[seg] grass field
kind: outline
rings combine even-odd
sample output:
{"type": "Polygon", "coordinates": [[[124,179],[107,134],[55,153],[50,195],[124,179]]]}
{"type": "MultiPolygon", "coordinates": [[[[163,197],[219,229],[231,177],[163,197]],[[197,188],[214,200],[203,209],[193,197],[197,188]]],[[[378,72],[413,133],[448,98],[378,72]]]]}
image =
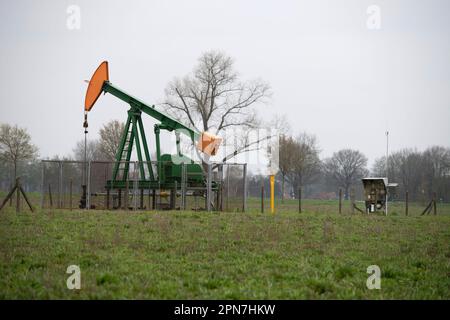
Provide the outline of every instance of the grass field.
{"type": "MultiPolygon", "coordinates": [[[[434,216],[404,216],[397,213],[391,216],[337,214],[335,209],[326,209],[326,202],[320,213],[309,210],[300,214],[283,210],[274,215],[251,212],[247,213],[165,212],[86,211],[50,210],[17,214],[9,207],[0,213],[0,298],[47,299],[105,299],[109,298],[168,299],[427,299],[450,299],[450,215],[445,213],[434,216]],[[81,268],[81,290],[69,290],[66,286],[66,268],[73,263],[81,268]],[[378,265],[381,269],[381,290],[370,290],[365,286],[368,275],[366,270],[369,265],[378,265]]],[[[337,208],[336,202],[329,207],[337,208]]]]}

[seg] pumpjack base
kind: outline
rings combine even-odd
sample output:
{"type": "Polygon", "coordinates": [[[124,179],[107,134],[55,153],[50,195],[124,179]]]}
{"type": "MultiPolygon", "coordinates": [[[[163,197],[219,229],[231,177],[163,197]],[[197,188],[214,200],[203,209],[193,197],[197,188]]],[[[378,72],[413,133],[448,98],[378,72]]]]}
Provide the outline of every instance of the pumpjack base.
{"type": "MultiPolygon", "coordinates": [[[[147,190],[145,189],[156,190],[172,190],[177,186],[179,189],[182,183],[177,181],[161,183],[155,180],[154,181],[150,180],[138,180],[137,183],[137,189],[142,189],[147,190]]],[[[122,180],[116,181],[108,180],[105,187],[107,190],[120,189],[127,189],[127,181],[122,180]]],[[[187,189],[192,190],[205,190],[205,184],[199,183],[187,183],[187,189]]],[[[215,182],[212,182],[211,188],[213,191],[218,190],[219,184],[215,182]]],[[[128,188],[133,189],[135,181],[129,179],[128,184],[128,188]]]]}
{"type": "MultiPolygon", "coordinates": [[[[105,187],[107,200],[106,201],[106,205],[107,209],[116,209],[125,208],[132,209],[129,202],[123,197],[127,192],[132,198],[134,193],[133,190],[137,183],[137,190],[140,192],[137,195],[139,203],[138,209],[145,210],[144,203],[144,192],[149,192],[145,195],[152,198],[151,205],[149,199],[149,205],[152,209],[161,210],[178,210],[181,208],[176,208],[176,199],[180,194],[181,183],[175,180],[170,182],[162,183],[158,181],[146,180],[132,181],[134,180],[124,181],[116,181],[108,180],[105,187]],[[112,205],[110,208],[109,197],[112,196],[112,205]],[[161,203],[161,198],[166,200],[161,203]],[[160,199],[159,202],[155,199],[160,199]]],[[[206,198],[206,188],[204,183],[192,182],[186,184],[185,193],[185,197],[188,190],[190,196],[206,198]]],[[[217,202],[219,199],[221,188],[220,184],[214,181],[211,186],[211,191],[216,194],[217,202]]],[[[191,210],[206,210],[199,207],[195,208],[191,210]]]]}

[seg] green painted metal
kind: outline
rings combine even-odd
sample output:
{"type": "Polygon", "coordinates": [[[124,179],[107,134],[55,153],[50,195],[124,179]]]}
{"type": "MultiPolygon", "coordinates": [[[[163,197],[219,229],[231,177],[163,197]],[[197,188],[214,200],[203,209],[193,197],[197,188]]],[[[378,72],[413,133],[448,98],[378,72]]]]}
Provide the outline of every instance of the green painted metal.
{"type": "Polygon", "coordinates": [[[147,138],[146,140],[145,132],[142,121],[141,117],[139,117],[138,120],[139,128],[143,144],[147,167],[149,172],[149,178],[150,180],[154,180],[153,168],[152,168],[150,155],[147,143],[147,138]]]}
{"type": "Polygon", "coordinates": [[[202,184],[204,181],[204,176],[202,166],[196,163],[192,163],[191,159],[185,156],[164,154],[161,158],[162,171],[165,178],[170,181],[176,181],[181,184],[182,168],[183,162],[186,166],[187,174],[187,182],[191,184],[202,184]]]}
{"type": "Polygon", "coordinates": [[[193,129],[183,124],[163,113],[156,110],[154,105],[150,106],[126,93],[122,90],[114,86],[109,82],[105,81],[103,85],[103,90],[115,96],[130,105],[132,109],[136,109],[147,114],[155,119],[160,121],[165,130],[171,131],[178,130],[183,133],[190,137],[193,142],[197,141],[200,136],[200,133],[193,129]]]}
{"type": "Polygon", "coordinates": [[[140,143],[138,130],[137,128],[138,124],[137,117],[139,116],[134,115],[133,118],[133,127],[132,127],[134,138],[135,136],[135,142],[139,165],[140,175],[141,179],[145,180],[145,174],[141,149],[141,145],[140,143]]]}
{"type": "MultiPolygon", "coordinates": [[[[129,162],[131,157],[134,138],[134,133],[132,129],[128,132],[124,132],[128,137],[128,133],[130,134],[129,138],[126,142],[127,149],[121,152],[126,151],[126,158],[121,161],[125,161],[124,166],[123,172],[121,181],[122,180],[124,181],[128,180],[129,166],[129,162]]],[[[132,123],[133,122],[132,110],[129,110],[128,113],[131,118],[132,123]]],[[[116,163],[116,165],[121,165],[120,163],[116,163]]]]}
{"type": "Polygon", "coordinates": [[[200,133],[155,109],[155,107],[148,105],[126,93],[122,90],[105,81],[103,85],[103,91],[111,94],[129,104],[128,116],[127,120],[116,157],[116,161],[113,170],[112,180],[107,182],[107,188],[123,188],[128,177],[129,171],[129,164],[133,146],[136,146],[136,150],[139,163],[140,178],[138,184],[140,188],[172,188],[175,182],[180,183],[182,174],[181,162],[186,164],[187,182],[192,186],[196,186],[200,187],[204,185],[204,178],[202,166],[193,162],[191,159],[181,154],[179,132],[187,135],[194,144],[199,139],[200,133]],[[157,165],[157,177],[156,179],[152,168],[150,155],[144,128],[141,116],[142,112],[161,122],[154,125],[157,165]],[[160,140],[160,130],[175,131],[176,135],[176,139],[177,155],[161,155],[160,140]],[[145,163],[147,163],[147,167],[149,174],[148,178],[145,173],[145,163]]]}
{"type": "Polygon", "coordinates": [[[156,123],[154,127],[155,139],[156,148],[157,164],[158,178],[162,183],[164,179],[162,176],[161,163],[160,144],[160,129],[158,125],[156,123]]]}
{"type": "Polygon", "coordinates": [[[116,158],[115,159],[116,161],[113,169],[113,173],[112,180],[116,181],[119,169],[120,163],[122,160],[123,153],[127,138],[131,122],[131,117],[129,114],[124,128],[124,129],[118,151],[116,154],[116,158]]]}

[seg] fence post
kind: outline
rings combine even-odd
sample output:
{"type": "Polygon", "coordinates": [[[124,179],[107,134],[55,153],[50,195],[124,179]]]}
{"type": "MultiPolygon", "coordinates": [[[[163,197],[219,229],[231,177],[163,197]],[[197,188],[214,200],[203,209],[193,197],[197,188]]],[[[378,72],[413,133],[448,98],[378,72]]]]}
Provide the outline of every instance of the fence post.
{"type": "Polygon", "coordinates": [[[71,177],[70,181],[69,190],[69,209],[72,210],[72,190],[73,184],[73,180],[71,177]]]}
{"type": "Polygon", "coordinates": [[[223,169],[223,165],[222,163],[219,167],[219,180],[220,182],[219,186],[220,186],[218,191],[219,197],[219,202],[218,207],[219,211],[223,211],[223,192],[224,182],[223,169]]]}
{"type": "Polygon", "coordinates": [[[246,162],[243,166],[243,192],[244,190],[243,199],[243,212],[246,212],[247,206],[247,185],[246,181],[247,177],[247,166],[246,162]]]}
{"type": "Polygon", "coordinates": [[[263,184],[261,186],[261,213],[264,213],[264,181],[263,184]]]}
{"type": "Polygon", "coordinates": [[[151,210],[152,209],[151,204],[152,206],[151,199],[151,190],[149,186],[148,193],[148,210],[151,210]]]}
{"type": "Polygon", "coordinates": [[[405,195],[405,215],[408,216],[408,199],[409,201],[408,196],[409,198],[408,190],[406,190],[405,195]]]}
{"type": "Polygon", "coordinates": [[[20,190],[21,186],[20,177],[16,178],[16,213],[19,213],[20,211],[20,190]]]}
{"type": "Polygon", "coordinates": [[[342,188],[339,188],[339,214],[343,213],[342,212],[342,188]]]}
{"type": "Polygon", "coordinates": [[[62,209],[63,205],[62,206],[63,198],[62,191],[63,187],[62,186],[63,182],[62,176],[63,168],[63,164],[60,160],[59,165],[59,174],[58,199],[58,203],[57,207],[60,209],[62,209]]]}
{"type": "Polygon", "coordinates": [[[49,191],[49,195],[50,207],[53,208],[53,201],[52,197],[51,184],[49,183],[48,187],[49,191]]]}
{"type": "Polygon", "coordinates": [[[107,188],[106,191],[106,209],[109,210],[110,208],[110,188],[107,188]]]}
{"type": "MultiPolygon", "coordinates": [[[[12,195],[9,199],[9,206],[12,207],[12,204],[14,195],[12,195]]],[[[14,189],[14,187],[10,182],[10,189],[11,191],[13,187],[14,189]]]]}
{"type": "Polygon", "coordinates": [[[298,189],[299,205],[298,203],[299,207],[298,208],[300,214],[302,211],[302,207],[301,203],[302,199],[302,190],[301,185],[298,189]]]}
{"type": "Polygon", "coordinates": [[[180,206],[181,210],[185,210],[186,208],[186,197],[185,199],[186,193],[186,164],[183,162],[181,165],[181,187],[181,202],[180,206]]]}
{"type": "Polygon", "coordinates": [[[44,179],[45,175],[45,163],[41,161],[42,168],[41,171],[41,180],[41,209],[45,208],[44,207],[45,188],[45,183],[44,179]]]}
{"type": "Polygon", "coordinates": [[[351,188],[350,196],[351,210],[352,215],[354,212],[355,199],[354,198],[354,188],[351,188]]]}
{"type": "Polygon", "coordinates": [[[118,190],[118,208],[119,210],[122,209],[122,190],[120,187],[118,190]]]}
{"type": "Polygon", "coordinates": [[[134,171],[133,190],[133,210],[138,210],[138,196],[139,190],[138,192],[140,175],[138,168],[139,168],[139,163],[138,161],[134,163],[134,171]]]}
{"type": "Polygon", "coordinates": [[[152,210],[156,210],[156,189],[152,189],[152,210]]]}
{"type": "Polygon", "coordinates": [[[129,191],[129,181],[127,177],[127,180],[125,182],[125,187],[124,204],[125,210],[128,210],[129,191]]]}
{"type": "Polygon", "coordinates": [[[435,215],[437,214],[436,201],[436,192],[433,192],[433,214],[435,215]]]}
{"type": "Polygon", "coordinates": [[[212,211],[211,210],[211,204],[212,180],[211,167],[211,163],[208,163],[207,168],[207,192],[206,199],[207,203],[206,207],[208,212],[212,211]]]}
{"type": "Polygon", "coordinates": [[[89,161],[88,164],[87,181],[87,185],[86,202],[86,209],[89,210],[91,206],[90,202],[91,186],[91,161],[89,161]]]}
{"type": "MultiPolygon", "coordinates": [[[[151,189],[151,185],[149,183],[148,194],[148,202],[149,210],[153,210],[154,209],[154,205],[152,201],[153,201],[154,197],[154,195],[152,198],[153,190],[155,189],[151,189]]],[[[153,164],[154,163],[150,162],[150,167],[153,168],[153,164]]]]}
{"type": "Polygon", "coordinates": [[[227,181],[226,194],[226,211],[230,210],[229,209],[229,177],[230,179],[229,172],[230,166],[231,165],[227,164],[227,179],[226,177],[227,181]]]}
{"type": "Polygon", "coordinates": [[[178,185],[177,187],[177,182],[175,179],[173,189],[171,191],[170,200],[170,204],[171,210],[175,210],[176,206],[176,201],[177,191],[178,185]]]}

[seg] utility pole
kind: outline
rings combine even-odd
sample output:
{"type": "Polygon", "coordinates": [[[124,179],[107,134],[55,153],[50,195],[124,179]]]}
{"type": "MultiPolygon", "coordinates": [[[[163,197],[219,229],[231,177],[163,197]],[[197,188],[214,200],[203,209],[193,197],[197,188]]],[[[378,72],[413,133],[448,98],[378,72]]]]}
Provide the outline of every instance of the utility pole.
{"type": "Polygon", "coordinates": [[[81,210],[86,208],[87,198],[86,189],[88,176],[87,178],[87,142],[88,126],[87,113],[85,110],[84,115],[84,120],[83,124],[84,132],[84,153],[83,174],[82,195],[82,196],[80,200],[80,206],[81,210]]]}
{"type": "Polygon", "coordinates": [[[88,125],[86,119],[87,114],[85,114],[85,120],[83,124],[84,129],[85,127],[84,134],[84,162],[83,179],[83,185],[86,185],[86,170],[87,152],[87,132],[88,134],[87,127],[88,125]]]}
{"type": "MultiPolygon", "coordinates": [[[[387,184],[389,183],[388,176],[388,167],[389,145],[389,131],[387,130],[385,134],[386,134],[386,174],[387,184]]],[[[388,211],[388,185],[386,185],[386,193],[385,198],[386,196],[385,207],[385,214],[387,217],[388,211]]]]}

